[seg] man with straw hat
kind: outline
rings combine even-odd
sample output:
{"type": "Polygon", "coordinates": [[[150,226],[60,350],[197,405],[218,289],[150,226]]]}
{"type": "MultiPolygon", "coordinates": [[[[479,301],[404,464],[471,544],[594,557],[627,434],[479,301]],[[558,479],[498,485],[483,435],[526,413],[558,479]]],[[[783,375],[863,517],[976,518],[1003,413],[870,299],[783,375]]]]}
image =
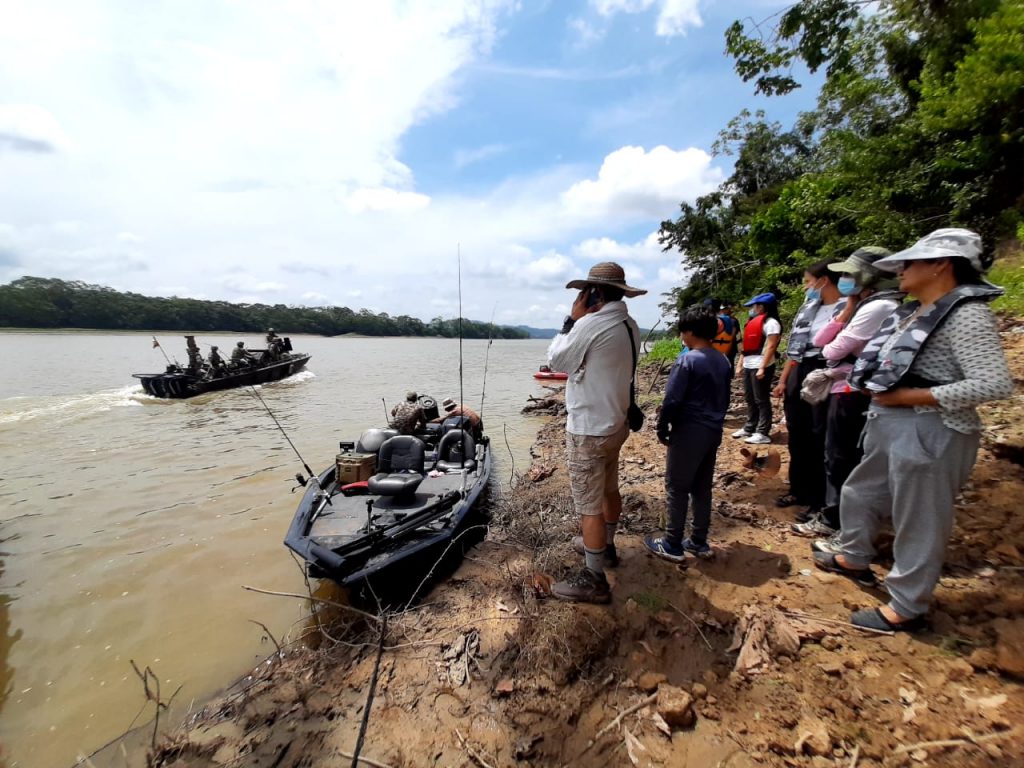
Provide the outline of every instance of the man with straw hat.
{"type": "Polygon", "coordinates": [[[604,568],[617,565],[614,536],[622,505],[618,484],[618,461],[620,449],[628,434],[627,414],[639,341],[639,327],[629,315],[623,298],[639,296],[647,291],[627,285],[623,268],[612,261],[594,264],[586,278],[570,281],[565,288],[579,290],[569,316],[547,352],[550,369],[569,373],[565,391],[567,464],[574,508],[581,519],[582,535],[573,540],[574,549],[584,555],[585,567],[552,586],[553,596],[575,602],[607,603],[612,599],[604,568]]]}

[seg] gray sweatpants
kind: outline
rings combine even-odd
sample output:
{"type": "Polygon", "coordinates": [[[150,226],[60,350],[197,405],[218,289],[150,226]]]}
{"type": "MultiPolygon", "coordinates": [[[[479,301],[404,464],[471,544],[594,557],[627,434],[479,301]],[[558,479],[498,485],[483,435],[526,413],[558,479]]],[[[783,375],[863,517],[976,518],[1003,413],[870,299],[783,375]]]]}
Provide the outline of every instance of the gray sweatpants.
{"type": "Polygon", "coordinates": [[[953,526],[955,497],[968,478],[975,463],[980,435],[960,433],[945,427],[938,412],[918,413],[911,408],[888,408],[871,406],[864,432],[864,457],[842,487],[840,508],[842,529],[840,545],[845,559],[851,567],[868,567],[875,555],[874,541],[882,521],[891,517],[895,532],[894,565],[884,582],[891,597],[890,607],[903,617],[915,617],[926,613],[944,561],[945,549],[953,526]]]}

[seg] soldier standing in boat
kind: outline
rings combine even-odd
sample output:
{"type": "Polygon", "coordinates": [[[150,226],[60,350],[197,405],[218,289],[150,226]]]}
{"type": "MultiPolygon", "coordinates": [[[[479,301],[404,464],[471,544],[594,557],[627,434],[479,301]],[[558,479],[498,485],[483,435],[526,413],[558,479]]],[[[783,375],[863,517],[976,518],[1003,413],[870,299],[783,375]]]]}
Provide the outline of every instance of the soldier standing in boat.
{"type": "Polygon", "coordinates": [[[222,373],[225,365],[223,360],[219,354],[218,346],[214,345],[211,348],[208,360],[209,365],[214,375],[219,377],[222,373]]]}
{"type": "Polygon", "coordinates": [[[199,349],[194,340],[194,336],[186,334],[187,350],[189,361],[187,368],[188,374],[197,375],[202,372],[203,366],[203,359],[199,349]]]}

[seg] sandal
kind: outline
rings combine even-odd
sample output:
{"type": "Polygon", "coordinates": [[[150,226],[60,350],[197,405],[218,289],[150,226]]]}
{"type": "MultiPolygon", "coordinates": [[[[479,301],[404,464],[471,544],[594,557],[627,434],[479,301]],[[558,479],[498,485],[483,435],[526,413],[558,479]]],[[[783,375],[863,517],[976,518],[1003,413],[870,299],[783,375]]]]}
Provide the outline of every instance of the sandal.
{"type": "Polygon", "coordinates": [[[778,497],[775,501],[775,506],[781,508],[798,505],[800,501],[797,497],[792,494],[788,493],[778,497]]]}
{"type": "Polygon", "coordinates": [[[828,552],[812,552],[815,565],[823,570],[841,575],[849,578],[861,586],[872,587],[877,587],[877,580],[870,568],[856,569],[844,567],[838,562],[836,553],[828,552]]]}
{"type": "Polygon", "coordinates": [[[925,616],[919,616],[898,622],[891,622],[882,612],[880,608],[858,610],[852,613],[850,619],[851,623],[856,626],[876,630],[896,632],[915,632],[925,627],[925,616]]]}

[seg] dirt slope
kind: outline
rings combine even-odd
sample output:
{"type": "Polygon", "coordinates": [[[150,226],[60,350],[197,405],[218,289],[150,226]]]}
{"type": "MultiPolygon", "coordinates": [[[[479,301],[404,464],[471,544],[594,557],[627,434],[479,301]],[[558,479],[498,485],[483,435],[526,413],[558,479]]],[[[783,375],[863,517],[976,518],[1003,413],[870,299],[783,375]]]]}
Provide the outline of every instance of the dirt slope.
{"type": "MultiPolygon", "coordinates": [[[[988,430],[976,472],[964,494],[933,616],[933,630],[919,635],[879,636],[784,615],[787,610],[844,621],[851,609],[876,604],[881,595],[812,568],[807,540],[790,533],[791,511],[774,508],[787,470],[771,478],[741,467],[738,444],[727,437],[720,456],[711,539],[717,556],[682,569],[642,552],[639,535],[657,529],[663,506],[663,451],[654,438],[652,420],[625,444],[621,475],[626,506],[617,545],[623,562],[609,576],[615,594],[611,606],[574,606],[539,597],[535,585],[579,563],[566,544],[575,528],[562,458],[562,419],[552,417],[539,432],[533,466],[513,493],[497,503],[490,536],[418,608],[390,617],[361,755],[390,766],[628,765],[691,766],[1024,766],[1024,709],[1024,517],[1019,512],[1024,492],[1024,401],[1018,391],[1015,399],[984,409],[988,430]],[[742,617],[755,633],[764,628],[768,654],[755,674],[736,673],[737,653],[727,651],[742,617]],[[949,746],[906,747],[930,741],[955,741],[949,746]],[[619,714],[648,700],[608,729],[619,714]]],[[[310,623],[311,648],[289,648],[165,740],[152,760],[163,766],[322,766],[347,764],[358,735],[378,652],[381,625],[320,605],[323,630],[310,623]]],[[[1011,328],[1004,335],[1018,385],[1024,384],[1024,335],[1011,328]]],[[[726,423],[727,435],[742,423],[737,410],[726,423]]],[[[755,645],[742,650],[743,661],[758,661],[755,645]]]]}

